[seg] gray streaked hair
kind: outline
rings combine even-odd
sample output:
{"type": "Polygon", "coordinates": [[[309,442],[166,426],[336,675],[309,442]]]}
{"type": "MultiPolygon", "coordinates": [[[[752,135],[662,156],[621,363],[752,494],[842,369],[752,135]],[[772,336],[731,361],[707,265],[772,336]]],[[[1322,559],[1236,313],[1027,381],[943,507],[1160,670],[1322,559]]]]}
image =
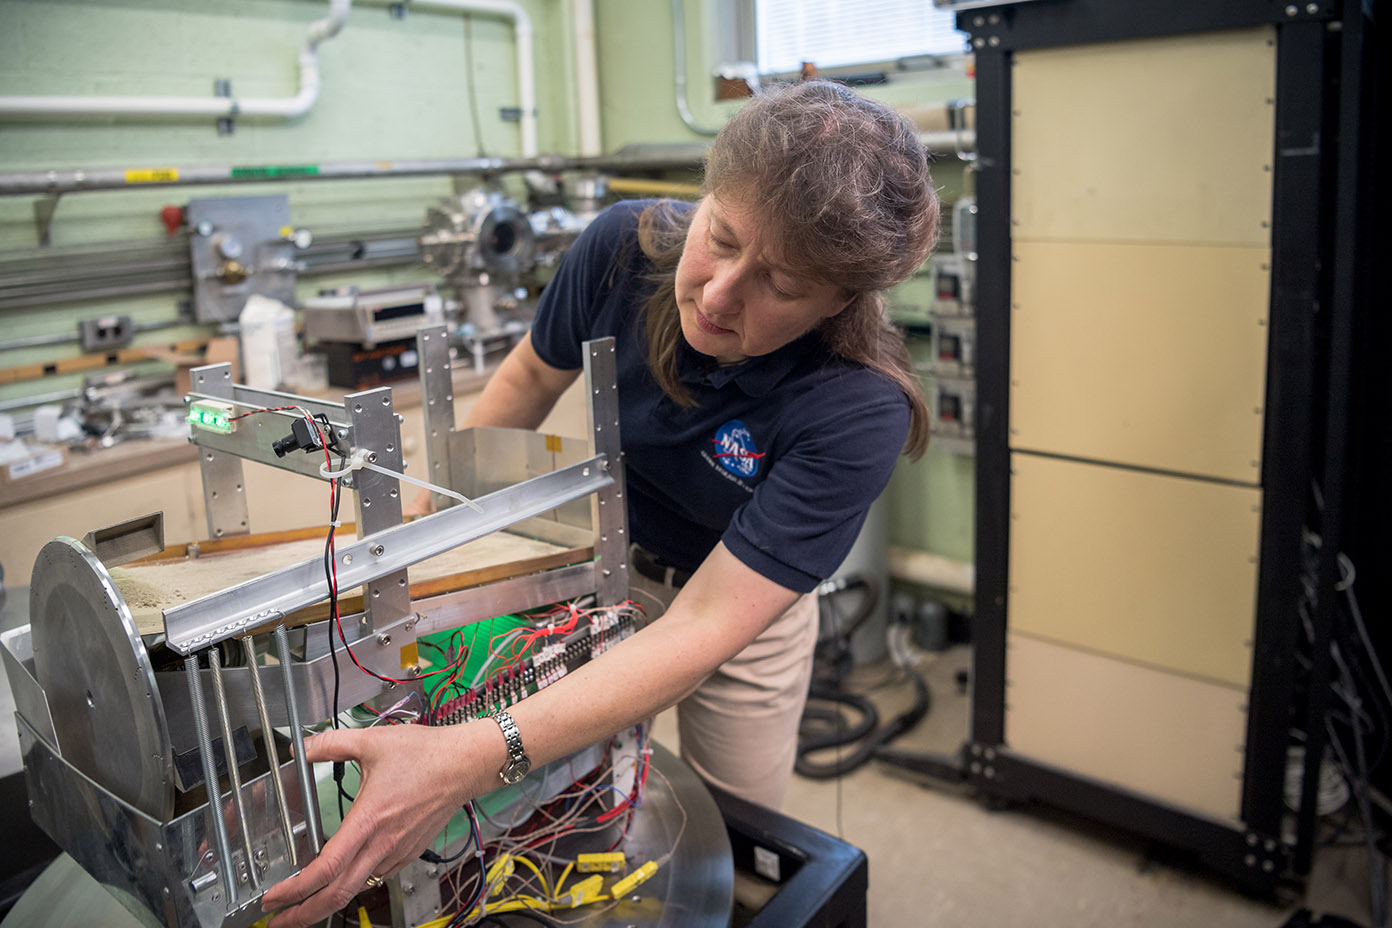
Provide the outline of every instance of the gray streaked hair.
{"type": "MultiPolygon", "coordinates": [[[[938,237],[940,207],[932,186],[927,157],[910,120],[838,83],[819,80],[777,87],[758,94],[723,126],[708,153],[702,190],[757,214],[780,259],[796,273],[837,286],[850,301],[846,309],[822,322],[817,330],[827,350],[880,372],[902,389],[913,411],[905,452],[917,458],[927,447],[930,413],[902,338],[886,318],[882,292],[908,278],[922,266],[938,237]]],[[[675,274],[691,217],[661,202],[644,211],[639,226],[639,244],[656,266],[657,287],[645,310],[649,365],[660,386],[675,402],[689,405],[692,401],[676,374],[676,353],[682,337],[675,296],[675,274]]]]}

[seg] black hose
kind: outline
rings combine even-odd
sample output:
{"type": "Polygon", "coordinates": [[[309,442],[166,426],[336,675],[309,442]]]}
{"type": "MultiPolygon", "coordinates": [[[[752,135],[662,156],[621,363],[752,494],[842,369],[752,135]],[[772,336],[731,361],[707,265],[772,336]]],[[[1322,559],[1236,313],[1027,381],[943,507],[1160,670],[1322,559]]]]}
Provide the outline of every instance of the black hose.
{"type": "MultiPolygon", "coordinates": [[[[874,755],[876,751],[908,731],[926,715],[931,705],[931,697],[926,683],[918,672],[910,668],[905,668],[915,687],[915,702],[909,709],[889,721],[883,728],[851,737],[863,724],[845,730],[840,738],[825,736],[819,738],[799,741],[794,769],[798,774],[811,779],[830,779],[844,775],[860,767],[874,755]],[[830,763],[816,763],[807,756],[810,752],[856,741],[860,742],[851,753],[830,763]]],[[[838,691],[818,690],[824,694],[814,698],[837,702],[861,710],[870,701],[863,697],[838,691]]]]}
{"type": "Polygon", "coordinates": [[[858,609],[845,628],[833,628],[833,633],[829,638],[818,641],[819,645],[840,639],[849,640],[871,616],[878,601],[880,593],[878,580],[874,577],[863,573],[856,573],[845,578],[826,581],[818,588],[819,598],[853,589],[862,588],[866,590],[858,609]]]}
{"type": "Polygon", "coordinates": [[[857,741],[871,733],[879,724],[878,709],[868,698],[814,682],[809,692],[809,703],[804,709],[799,730],[798,750],[806,752],[857,741]],[[848,728],[841,706],[848,706],[859,713],[859,720],[848,728]],[[836,706],[830,708],[814,704],[818,702],[835,702],[836,706]]]}

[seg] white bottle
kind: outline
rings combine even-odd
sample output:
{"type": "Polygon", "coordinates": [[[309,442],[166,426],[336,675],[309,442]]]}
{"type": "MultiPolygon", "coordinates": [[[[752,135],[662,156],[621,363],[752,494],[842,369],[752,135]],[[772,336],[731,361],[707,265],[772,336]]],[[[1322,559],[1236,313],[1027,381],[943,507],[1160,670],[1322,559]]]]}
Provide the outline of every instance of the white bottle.
{"type": "Polygon", "coordinates": [[[277,389],[288,379],[298,354],[293,310],[279,301],[258,295],[251,295],[239,317],[243,379],[247,386],[263,389],[277,389]]]}

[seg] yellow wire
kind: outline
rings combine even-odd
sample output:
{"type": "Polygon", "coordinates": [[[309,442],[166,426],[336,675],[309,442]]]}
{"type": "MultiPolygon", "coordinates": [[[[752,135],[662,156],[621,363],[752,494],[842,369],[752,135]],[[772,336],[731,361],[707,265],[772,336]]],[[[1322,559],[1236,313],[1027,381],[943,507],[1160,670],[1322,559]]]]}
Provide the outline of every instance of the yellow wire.
{"type": "Polygon", "coordinates": [[[521,909],[533,909],[551,912],[552,906],[546,901],[532,896],[519,894],[493,904],[489,908],[488,912],[500,914],[521,909]]]}
{"type": "Polygon", "coordinates": [[[552,898],[553,896],[545,876],[539,868],[529,859],[525,857],[519,856],[514,858],[515,862],[525,864],[537,877],[541,884],[544,895],[548,898],[552,898]]]}
{"type": "Polygon", "coordinates": [[[553,899],[559,898],[566,880],[575,866],[575,861],[571,861],[566,866],[557,880],[555,885],[554,892],[551,894],[553,899]]]}

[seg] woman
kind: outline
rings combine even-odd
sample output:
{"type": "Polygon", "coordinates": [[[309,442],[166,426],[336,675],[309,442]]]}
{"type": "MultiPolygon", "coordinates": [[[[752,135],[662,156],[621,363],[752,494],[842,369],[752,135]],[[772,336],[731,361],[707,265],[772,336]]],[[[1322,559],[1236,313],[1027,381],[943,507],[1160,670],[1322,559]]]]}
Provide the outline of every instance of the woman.
{"type": "Polygon", "coordinates": [[[411,726],[326,732],[308,742],[311,762],[355,760],[363,767],[362,787],[342,826],[317,860],[264,896],[267,910],[300,902],[273,920],[273,928],[310,924],[346,904],[371,876],[389,876],[414,859],[466,800],[496,788],[520,750],[537,766],[581,749],[678,702],[683,755],[705,779],[740,795],[776,807],[789,778],[817,629],[814,587],[842,561],[901,450],[921,455],[929,434],[926,404],[902,342],[884,318],[881,293],[919,268],[937,236],[938,208],[925,156],[910,122],[836,84],[814,80],[758,96],[731,119],[712,145],[700,204],[618,204],[597,219],[573,247],[543,298],[532,333],[510,353],[468,417],[466,425],[535,428],[578,374],[584,339],[615,336],[635,582],[667,608],[664,616],[579,670],[511,708],[509,716],[445,728],[411,726]]]}

